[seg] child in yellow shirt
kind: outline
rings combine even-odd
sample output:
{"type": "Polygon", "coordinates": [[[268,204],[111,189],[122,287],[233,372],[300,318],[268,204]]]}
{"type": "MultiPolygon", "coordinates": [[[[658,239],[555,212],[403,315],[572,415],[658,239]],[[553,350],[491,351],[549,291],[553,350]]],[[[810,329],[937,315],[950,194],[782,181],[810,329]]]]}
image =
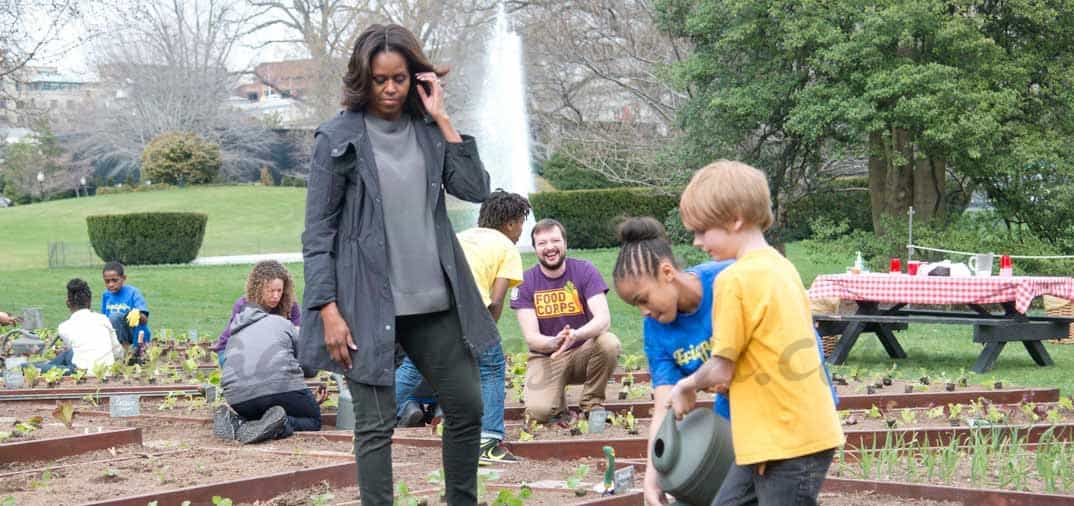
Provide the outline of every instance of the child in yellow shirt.
{"type": "Polygon", "coordinates": [[[713,504],[814,504],[835,451],[845,441],[816,344],[807,294],[794,265],[767,244],[762,233],[773,223],[767,178],[761,171],[741,162],[719,160],[697,171],[681,197],[680,212],[685,226],[694,232],[694,243],[716,260],[737,260],[716,278],[713,314],[712,357],[692,375],[679,381],[670,393],[672,408],[678,418],[693,409],[697,390],[712,388],[729,396],[733,443],[737,465],[730,470],[713,504]]]}

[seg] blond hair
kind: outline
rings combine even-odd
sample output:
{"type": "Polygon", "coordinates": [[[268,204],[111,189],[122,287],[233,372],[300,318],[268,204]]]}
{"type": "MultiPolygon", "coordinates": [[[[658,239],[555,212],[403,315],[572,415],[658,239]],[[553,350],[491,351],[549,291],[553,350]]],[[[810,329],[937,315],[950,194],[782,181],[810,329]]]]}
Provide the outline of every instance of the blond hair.
{"type": "Polygon", "coordinates": [[[738,161],[718,160],[702,168],[695,173],[680,198],[680,212],[683,223],[689,230],[702,231],[714,228],[728,228],[738,219],[763,231],[768,229],[773,221],[770,192],[765,174],[752,166],[738,161]]]}

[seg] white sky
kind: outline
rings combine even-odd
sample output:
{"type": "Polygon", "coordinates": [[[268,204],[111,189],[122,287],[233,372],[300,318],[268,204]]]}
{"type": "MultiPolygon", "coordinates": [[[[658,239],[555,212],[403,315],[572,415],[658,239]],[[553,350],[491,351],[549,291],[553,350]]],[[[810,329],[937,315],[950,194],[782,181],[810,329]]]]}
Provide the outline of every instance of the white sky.
{"type": "MultiPolygon", "coordinates": [[[[93,78],[92,61],[92,44],[87,42],[87,36],[94,31],[91,27],[98,26],[104,21],[99,13],[86,12],[86,19],[70,22],[59,32],[57,38],[46,45],[41,53],[32,61],[31,65],[57,67],[61,72],[87,78],[93,78]]],[[[297,47],[288,47],[278,44],[256,50],[252,48],[264,40],[272,39],[279,40],[287,37],[288,33],[277,25],[253,34],[233,49],[229,62],[229,69],[235,71],[250,68],[261,62],[304,57],[304,51],[297,47]]],[[[30,19],[29,23],[38,25],[41,27],[32,31],[35,35],[44,33],[47,26],[47,21],[30,19]]]]}

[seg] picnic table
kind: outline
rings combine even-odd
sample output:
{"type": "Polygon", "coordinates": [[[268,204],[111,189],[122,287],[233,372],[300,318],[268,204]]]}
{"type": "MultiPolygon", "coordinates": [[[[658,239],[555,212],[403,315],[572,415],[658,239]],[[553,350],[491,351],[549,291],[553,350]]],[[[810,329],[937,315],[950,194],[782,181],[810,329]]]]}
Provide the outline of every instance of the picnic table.
{"type": "Polygon", "coordinates": [[[973,342],[985,344],[972,370],[980,374],[991,369],[1000,353],[1008,342],[1020,342],[1039,367],[1053,365],[1053,361],[1041,341],[1066,337],[1074,318],[1026,314],[1033,299],[1046,294],[1074,301],[1074,277],[953,277],[863,273],[817,276],[808,292],[811,299],[835,298],[854,301],[858,307],[854,314],[813,314],[821,335],[842,334],[829,360],[833,364],[843,364],[862,332],[875,333],[891,359],[907,358],[893,331],[907,328],[910,323],[945,324],[965,324],[974,326],[973,342]],[[985,304],[999,304],[1003,310],[997,313],[987,308],[985,304]],[[912,308],[910,304],[932,306],[947,306],[943,308],[912,308]],[[965,306],[969,311],[953,309],[949,306],[965,306]]]}

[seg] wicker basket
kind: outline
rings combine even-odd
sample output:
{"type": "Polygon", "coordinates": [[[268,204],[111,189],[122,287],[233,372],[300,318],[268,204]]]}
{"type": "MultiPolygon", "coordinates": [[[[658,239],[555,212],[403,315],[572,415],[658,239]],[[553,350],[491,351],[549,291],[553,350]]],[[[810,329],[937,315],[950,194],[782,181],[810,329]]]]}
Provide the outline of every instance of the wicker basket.
{"type": "Polygon", "coordinates": [[[825,360],[826,359],[830,359],[839,340],[841,336],[839,335],[830,335],[828,336],[821,336],[821,342],[825,360]]]}
{"type": "MultiPolygon", "coordinates": [[[[1074,303],[1065,299],[1045,295],[1043,298],[1045,309],[1049,316],[1074,317],[1074,303]]],[[[1059,344],[1074,344],[1074,323],[1069,327],[1068,338],[1052,341],[1059,344]]]]}
{"type": "MultiPolygon", "coordinates": [[[[828,298],[826,299],[811,299],[810,302],[812,312],[820,314],[836,314],[845,313],[844,302],[837,298],[828,298]]],[[[835,347],[840,338],[840,334],[821,336],[822,350],[826,359],[831,357],[835,347]]]]}

